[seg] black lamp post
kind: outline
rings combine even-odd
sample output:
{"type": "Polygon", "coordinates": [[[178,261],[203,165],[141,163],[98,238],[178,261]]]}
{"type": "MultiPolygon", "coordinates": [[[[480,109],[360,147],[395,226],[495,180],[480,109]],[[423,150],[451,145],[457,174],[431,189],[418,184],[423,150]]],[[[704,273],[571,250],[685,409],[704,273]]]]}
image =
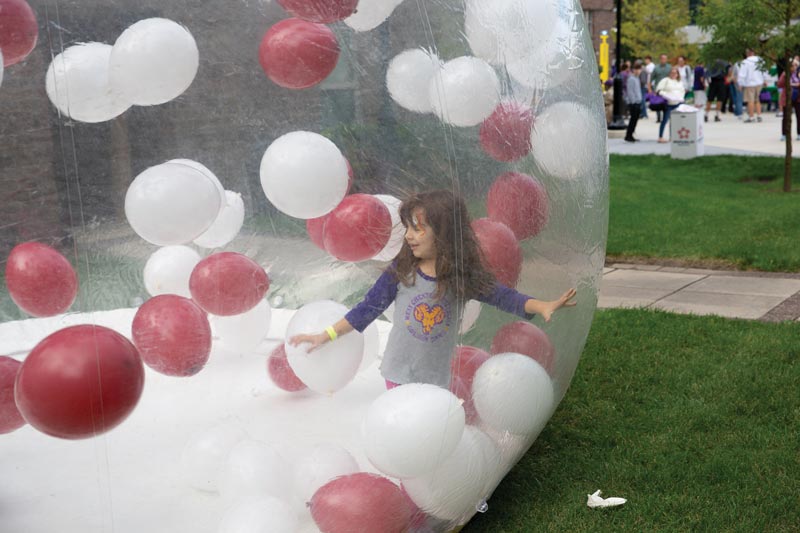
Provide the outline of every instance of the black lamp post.
{"type": "Polygon", "coordinates": [[[621,54],[621,0],[616,0],[616,37],[615,60],[615,74],[613,82],[613,106],[612,121],[609,125],[607,129],[616,130],[626,129],[627,126],[623,117],[623,81],[620,70],[621,66],[620,58],[621,54]]]}

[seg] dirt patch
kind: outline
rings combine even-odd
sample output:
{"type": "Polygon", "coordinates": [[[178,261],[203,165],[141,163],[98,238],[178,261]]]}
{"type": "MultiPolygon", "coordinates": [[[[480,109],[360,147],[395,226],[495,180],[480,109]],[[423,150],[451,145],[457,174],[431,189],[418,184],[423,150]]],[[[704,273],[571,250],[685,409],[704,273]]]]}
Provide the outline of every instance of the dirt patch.
{"type": "Polygon", "coordinates": [[[655,265],[667,267],[686,268],[699,268],[715,270],[726,270],[735,271],[744,269],[729,261],[717,259],[657,258],[639,256],[607,255],[605,262],[606,266],[616,263],[625,263],[637,265],[655,265]]]}
{"type": "Polygon", "coordinates": [[[751,176],[743,178],[738,181],[741,183],[747,183],[756,182],[763,183],[775,181],[780,176],[774,175],[763,175],[761,176],[751,176]]]}

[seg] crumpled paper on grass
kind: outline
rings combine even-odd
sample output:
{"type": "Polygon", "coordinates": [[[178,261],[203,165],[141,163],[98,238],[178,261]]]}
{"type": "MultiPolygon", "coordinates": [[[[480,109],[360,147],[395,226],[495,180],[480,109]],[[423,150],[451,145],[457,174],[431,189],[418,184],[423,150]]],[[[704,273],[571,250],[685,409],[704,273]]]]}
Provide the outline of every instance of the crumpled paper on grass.
{"type": "Polygon", "coordinates": [[[624,498],[615,497],[603,498],[600,495],[602,490],[597,490],[596,492],[587,496],[587,506],[590,508],[602,508],[620,506],[628,501],[624,498]]]}

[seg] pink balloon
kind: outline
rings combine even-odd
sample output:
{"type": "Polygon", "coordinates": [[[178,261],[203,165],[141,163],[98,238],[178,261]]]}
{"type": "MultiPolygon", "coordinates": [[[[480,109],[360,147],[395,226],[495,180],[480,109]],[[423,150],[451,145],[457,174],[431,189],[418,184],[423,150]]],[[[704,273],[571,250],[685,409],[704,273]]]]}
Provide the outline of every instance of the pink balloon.
{"type": "Polygon", "coordinates": [[[205,365],[210,355],[212,341],[210,326],[207,316],[192,300],[173,294],[165,294],[152,297],[138,309],[132,324],[132,334],[133,340],[145,363],[150,367],[160,373],[173,376],[191,376],[200,371],[205,365]]]}
{"type": "Polygon", "coordinates": [[[270,79],[276,84],[289,89],[300,89],[313,86],[325,79],[334,69],[337,63],[340,49],[334,34],[327,26],[294,18],[290,18],[277,23],[266,32],[259,47],[259,57],[262,68],[270,79]]]}
{"type": "Polygon", "coordinates": [[[23,0],[0,0],[0,50],[2,50],[3,60],[6,67],[17,63],[26,58],[35,47],[38,36],[38,27],[35,14],[27,2],[23,0]]]}
{"type": "Polygon", "coordinates": [[[328,215],[324,225],[323,234],[323,241],[325,249],[333,256],[343,261],[355,262],[369,259],[383,249],[390,237],[392,228],[391,216],[386,206],[378,199],[371,195],[363,194],[354,194],[348,196],[328,215]]]}
{"type": "Polygon", "coordinates": [[[540,181],[533,177],[521,173],[509,172],[499,176],[490,188],[487,199],[487,213],[489,218],[507,225],[514,233],[518,240],[522,240],[537,235],[547,223],[549,215],[547,192],[540,181]]]}
{"type": "Polygon", "coordinates": [[[533,112],[529,106],[514,102],[505,102],[498,105],[493,112],[482,124],[479,131],[480,143],[485,152],[496,160],[504,162],[511,162],[527,155],[531,149],[531,132],[533,125],[533,112]]]}
{"type": "Polygon", "coordinates": [[[515,286],[521,273],[522,261],[522,253],[518,242],[514,234],[505,224],[486,218],[481,218],[472,222],[472,226],[478,240],[489,270],[501,284],[511,287],[515,286]]]}
{"type": "Polygon", "coordinates": [[[65,312],[74,302],[78,288],[78,278],[72,266],[66,258],[53,248],[37,242],[27,242],[15,246],[10,252],[6,266],[6,282],[11,299],[24,311],[36,317],[52,316],[65,312]]]}
{"type": "Polygon", "coordinates": [[[278,0],[278,3],[294,16],[312,22],[321,23],[326,24],[342,20],[353,14],[358,4],[358,0],[278,0]]]}
{"type": "Polygon", "coordinates": [[[229,316],[243,313],[251,309],[261,301],[269,288],[269,279],[264,269],[252,260],[241,254],[233,252],[220,252],[206,257],[196,265],[190,277],[189,286],[192,297],[199,306],[208,313],[220,316],[229,316]]]}
{"type": "Polygon", "coordinates": [[[408,498],[399,487],[386,478],[375,474],[361,472],[339,477],[329,482],[316,491],[310,503],[311,514],[316,524],[323,533],[362,533],[366,532],[399,533],[406,530],[412,520],[414,512],[408,498]]]}
{"type": "Polygon", "coordinates": [[[540,363],[547,372],[551,375],[555,356],[555,350],[547,334],[532,323],[524,321],[516,321],[505,325],[498,330],[493,339],[490,349],[491,354],[511,352],[527,355],[540,363]]]}
{"type": "Polygon", "coordinates": [[[134,345],[120,334],[108,328],[91,325],[77,325],[60,330],[50,335],[37,344],[24,361],[17,376],[15,387],[16,404],[27,422],[44,433],[66,439],[77,439],[91,437],[105,432],[117,426],[133,411],[141,396],[144,385],[144,369],[140,355],[134,345]]]}
{"type": "Polygon", "coordinates": [[[14,385],[21,363],[15,359],[5,356],[0,356],[0,434],[11,432],[21,427],[26,423],[19,410],[15,402],[14,395],[14,385]]]}
{"type": "Polygon", "coordinates": [[[271,353],[267,361],[267,365],[268,375],[275,385],[281,389],[288,392],[296,392],[308,388],[296,375],[289,365],[286,354],[284,344],[279,344],[271,353]]]}
{"type": "Polygon", "coordinates": [[[490,354],[481,349],[469,346],[457,346],[453,357],[451,360],[451,378],[450,391],[459,398],[465,401],[463,405],[465,410],[468,424],[475,424],[479,418],[473,402],[472,395],[472,384],[476,371],[485,361],[489,359],[490,354]]]}

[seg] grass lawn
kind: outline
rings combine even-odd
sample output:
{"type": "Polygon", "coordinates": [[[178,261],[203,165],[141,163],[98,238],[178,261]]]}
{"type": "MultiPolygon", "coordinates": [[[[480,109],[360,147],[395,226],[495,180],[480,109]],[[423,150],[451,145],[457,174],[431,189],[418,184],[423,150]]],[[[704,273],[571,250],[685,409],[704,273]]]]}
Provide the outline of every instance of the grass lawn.
{"type": "Polygon", "coordinates": [[[526,456],[505,479],[489,502],[489,513],[475,516],[462,533],[543,532],[796,532],[800,526],[800,348],[800,324],[740,321],[711,317],[697,317],[638,310],[609,310],[599,312],[571,387],[554,416],[526,456]],[[624,496],[629,502],[620,508],[592,510],[586,507],[586,494],[602,488],[604,496],[624,496]]]}
{"type": "Polygon", "coordinates": [[[665,156],[626,156],[612,155],[610,166],[610,218],[607,254],[615,259],[679,259],[686,264],[772,271],[800,271],[800,162],[793,161],[793,193],[782,193],[783,159],[774,157],[711,156],[692,160],[673,160],[665,156]]]}

